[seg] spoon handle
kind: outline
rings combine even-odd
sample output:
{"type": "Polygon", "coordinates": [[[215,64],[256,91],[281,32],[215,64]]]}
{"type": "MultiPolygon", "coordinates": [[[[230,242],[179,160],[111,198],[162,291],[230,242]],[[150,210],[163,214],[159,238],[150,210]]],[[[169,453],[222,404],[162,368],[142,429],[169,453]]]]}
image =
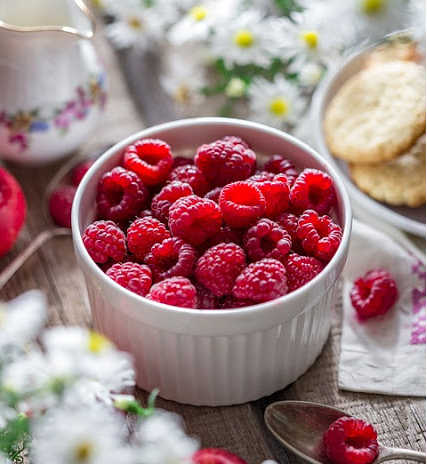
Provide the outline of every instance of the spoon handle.
{"type": "Polygon", "coordinates": [[[22,266],[29,257],[34,253],[45,243],[52,238],[58,236],[63,236],[71,234],[71,229],[57,227],[59,228],[54,228],[48,229],[42,232],[23,250],[0,272],[0,290],[10,279],[22,266]]]}
{"type": "Polygon", "coordinates": [[[422,452],[412,450],[397,448],[393,448],[383,447],[380,451],[379,455],[375,463],[376,464],[386,461],[398,459],[405,459],[413,461],[424,462],[426,461],[426,454],[422,452]]]}

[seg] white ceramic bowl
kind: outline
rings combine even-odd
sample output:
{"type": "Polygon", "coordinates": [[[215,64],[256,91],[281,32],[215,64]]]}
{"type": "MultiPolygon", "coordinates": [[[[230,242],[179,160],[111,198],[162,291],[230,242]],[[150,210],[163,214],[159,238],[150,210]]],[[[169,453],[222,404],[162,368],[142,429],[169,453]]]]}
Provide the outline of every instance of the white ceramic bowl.
{"type": "Polygon", "coordinates": [[[73,239],[78,262],[85,276],[94,323],[97,329],[104,333],[121,349],[132,353],[135,359],[138,386],[149,391],[158,386],[162,397],[184,403],[199,405],[228,405],[250,401],[271,394],[293,382],[309,368],[319,354],[328,336],[337,288],[337,281],[342,271],[347,256],[352,217],[350,203],[341,179],[332,166],[310,148],[287,134],[252,122],[219,118],[197,118],[168,123],[144,130],[115,145],[99,158],[84,178],[75,197],[72,214],[73,239]],[[236,135],[246,139],[255,151],[267,155],[282,153],[300,167],[321,168],[334,178],[338,200],[337,219],[344,229],[342,242],[334,257],[322,273],[301,289],[278,299],[251,307],[224,311],[218,310],[196,310],[173,307],[147,300],[123,288],[107,277],[91,259],[82,242],[81,234],[94,217],[96,190],[99,179],[106,171],[119,164],[123,149],[135,140],[145,137],[155,137],[167,141],[175,151],[194,149],[201,144],[215,140],[226,135],[236,135]]]}
{"type": "MultiPolygon", "coordinates": [[[[372,46],[349,57],[338,70],[329,72],[320,85],[313,98],[311,109],[311,117],[313,124],[313,133],[315,145],[321,155],[327,159],[340,173],[351,197],[356,216],[365,217],[369,215],[405,231],[422,237],[426,236],[426,214],[425,206],[414,208],[401,206],[394,207],[375,200],[360,190],[351,180],[346,162],[334,158],[329,150],[325,138],[323,124],[326,110],[333,97],[344,83],[363,68],[368,55],[376,45],[372,46]]],[[[399,32],[389,37],[403,34],[399,32]]]]}

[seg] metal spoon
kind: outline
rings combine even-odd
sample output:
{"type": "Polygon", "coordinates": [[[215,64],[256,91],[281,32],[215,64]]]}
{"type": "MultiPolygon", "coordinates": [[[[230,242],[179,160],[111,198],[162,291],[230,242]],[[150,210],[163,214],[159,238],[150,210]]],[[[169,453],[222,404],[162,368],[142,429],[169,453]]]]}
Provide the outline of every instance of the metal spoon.
{"type": "Polygon", "coordinates": [[[103,150],[94,152],[93,154],[85,157],[81,156],[73,157],[61,167],[48,184],[44,196],[44,215],[47,221],[50,226],[45,230],[39,233],[30,244],[19,253],[0,273],[0,290],[23,265],[29,257],[33,255],[37,250],[52,238],[60,236],[71,236],[71,229],[63,227],[59,227],[54,224],[48,209],[48,203],[49,197],[52,192],[71,172],[73,168],[77,166],[81,162],[99,157],[110,145],[103,150]]]}
{"type": "MultiPolygon", "coordinates": [[[[287,448],[300,457],[314,464],[330,464],[322,452],[322,443],[323,435],[331,423],[343,416],[350,416],[346,412],[326,405],[302,401],[284,401],[271,404],[266,409],[264,417],[267,426],[274,436],[287,448]]],[[[378,457],[373,464],[378,464],[385,461],[396,459],[405,459],[422,462],[426,461],[426,453],[403,449],[386,447],[380,444],[378,457]]]]}

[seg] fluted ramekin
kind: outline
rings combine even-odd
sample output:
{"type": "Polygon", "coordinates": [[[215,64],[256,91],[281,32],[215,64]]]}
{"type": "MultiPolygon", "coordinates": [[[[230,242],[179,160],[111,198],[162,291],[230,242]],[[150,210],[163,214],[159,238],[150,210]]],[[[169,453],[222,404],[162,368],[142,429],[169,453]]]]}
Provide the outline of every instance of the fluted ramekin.
{"type": "Polygon", "coordinates": [[[271,394],[293,382],[306,371],[319,355],[328,336],[338,281],[347,257],[352,217],[350,203],[342,181],[332,166],[309,147],[286,133],[258,124],[240,120],[220,118],[196,118],[167,123],[144,130],[118,143],[99,158],[86,175],[77,191],[72,212],[73,239],[77,258],[85,277],[95,327],[109,337],[120,348],[134,355],[138,386],[148,391],[158,387],[163,398],[195,405],[228,405],[246,402],[271,394]],[[245,139],[257,153],[267,156],[277,153],[283,154],[300,168],[309,167],[318,168],[330,174],[334,180],[338,202],[336,216],[343,229],[342,241],[334,257],[321,273],[305,286],[278,299],[250,307],[230,310],[196,310],[173,307],[145,299],[123,288],[107,277],[91,259],[82,242],[81,235],[87,225],[94,219],[96,190],[99,179],[106,171],[119,164],[123,149],[132,142],[144,137],[159,138],[169,143],[175,152],[193,150],[198,146],[226,135],[236,135],[245,139]]]}

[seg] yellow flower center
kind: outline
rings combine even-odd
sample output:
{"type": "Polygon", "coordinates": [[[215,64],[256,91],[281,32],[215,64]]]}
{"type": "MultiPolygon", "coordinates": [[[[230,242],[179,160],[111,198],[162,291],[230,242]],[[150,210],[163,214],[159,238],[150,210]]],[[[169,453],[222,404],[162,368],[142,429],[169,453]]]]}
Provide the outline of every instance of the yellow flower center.
{"type": "Polygon", "coordinates": [[[377,13],[381,11],[385,5],[386,0],[362,0],[362,10],[365,14],[370,15],[376,14],[377,13]]]}
{"type": "Polygon", "coordinates": [[[174,94],[174,96],[175,100],[179,103],[184,104],[188,103],[190,100],[190,91],[188,87],[184,84],[181,84],[176,90],[174,94]]]}
{"type": "Polygon", "coordinates": [[[276,97],[270,102],[269,109],[272,114],[279,117],[286,116],[289,110],[289,105],[286,99],[282,97],[276,97]]]}
{"type": "Polygon", "coordinates": [[[76,462],[83,463],[87,463],[93,454],[93,446],[90,442],[84,441],[75,446],[74,455],[76,462]]]}
{"type": "Polygon", "coordinates": [[[248,48],[252,46],[254,42],[254,37],[252,33],[248,30],[246,29],[242,29],[238,31],[237,31],[234,36],[234,43],[240,47],[243,48],[248,48]]]}
{"type": "Polygon", "coordinates": [[[102,335],[96,332],[91,331],[89,335],[88,344],[88,348],[90,352],[97,354],[101,352],[111,345],[108,339],[102,335]]]}
{"type": "Polygon", "coordinates": [[[317,48],[319,39],[318,34],[316,31],[311,30],[309,31],[303,31],[301,34],[301,38],[305,44],[308,48],[313,49],[317,48]]]}
{"type": "Polygon", "coordinates": [[[133,29],[138,30],[142,29],[142,22],[136,17],[130,17],[128,20],[128,25],[133,29]]]}
{"type": "Polygon", "coordinates": [[[197,6],[192,7],[190,11],[190,16],[196,21],[201,21],[205,19],[208,13],[207,9],[203,6],[199,5],[195,5],[197,6]]]}

